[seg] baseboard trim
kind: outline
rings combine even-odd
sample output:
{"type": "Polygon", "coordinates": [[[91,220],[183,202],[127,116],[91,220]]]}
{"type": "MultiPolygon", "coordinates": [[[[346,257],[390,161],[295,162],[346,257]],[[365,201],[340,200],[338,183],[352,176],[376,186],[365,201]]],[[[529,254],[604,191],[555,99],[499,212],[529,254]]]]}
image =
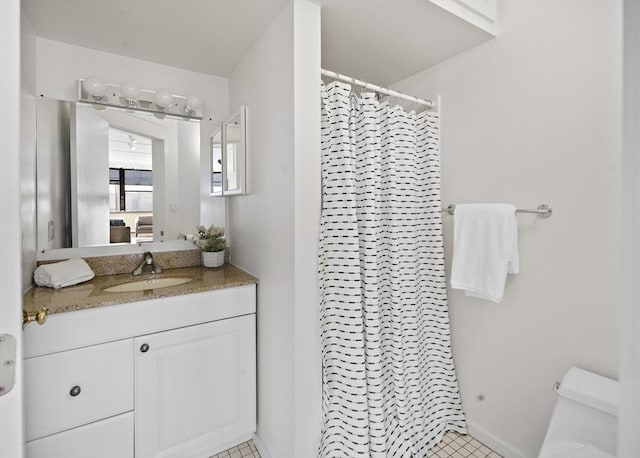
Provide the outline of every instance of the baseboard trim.
{"type": "Polygon", "coordinates": [[[467,420],[467,428],[470,435],[505,458],[532,458],[493,434],[471,421],[467,420]]]}
{"type": "Polygon", "coordinates": [[[257,433],[253,433],[253,442],[255,446],[260,454],[262,458],[272,458],[272,456],[257,433]]]}
{"type": "MultiPolygon", "coordinates": [[[[467,420],[467,429],[469,434],[505,458],[532,458],[493,434],[471,421],[467,420]]],[[[262,458],[272,458],[272,456],[257,433],[254,433],[253,438],[254,445],[255,445],[262,458]]]]}

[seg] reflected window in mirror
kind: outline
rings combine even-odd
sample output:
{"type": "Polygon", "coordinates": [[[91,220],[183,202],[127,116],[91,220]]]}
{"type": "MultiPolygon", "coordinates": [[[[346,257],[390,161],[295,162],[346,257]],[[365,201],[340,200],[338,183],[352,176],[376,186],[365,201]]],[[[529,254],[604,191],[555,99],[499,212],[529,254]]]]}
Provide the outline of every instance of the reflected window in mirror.
{"type": "Polygon", "coordinates": [[[125,212],[153,212],[153,185],[152,170],[146,170],[128,169],[118,168],[110,168],[110,210],[114,218],[114,213],[125,212]]]}
{"type": "Polygon", "coordinates": [[[117,129],[109,128],[109,195],[110,217],[110,243],[136,243],[153,241],[152,225],[153,217],[153,143],[152,138],[117,129]],[[139,217],[143,217],[151,222],[142,232],[139,217]],[[126,229],[113,229],[121,224],[124,222],[126,229]]]}

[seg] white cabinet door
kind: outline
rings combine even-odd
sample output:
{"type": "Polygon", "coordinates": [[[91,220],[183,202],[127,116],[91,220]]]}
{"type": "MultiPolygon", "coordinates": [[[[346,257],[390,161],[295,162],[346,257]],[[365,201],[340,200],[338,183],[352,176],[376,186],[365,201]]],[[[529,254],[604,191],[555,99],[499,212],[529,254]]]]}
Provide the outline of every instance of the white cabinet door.
{"type": "Polygon", "coordinates": [[[219,446],[237,438],[246,437],[255,430],[256,416],[255,314],[243,316],[136,338],[135,381],[136,387],[135,412],[136,458],[156,458],[210,456],[219,446]]]}
{"type": "Polygon", "coordinates": [[[29,442],[26,445],[26,458],[134,458],[134,452],[134,416],[132,412],[121,415],[29,442]]]}
{"type": "MultiPolygon", "coordinates": [[[[2,166],[3,176],[0,185],[0,214],[10,216],[6,219],[12,222],[0,224],[0,251],[2,259],[0,266],[0,335],[6,334],[14,336],[16,354],[9,358],[16,364],[3,366],[0,388],[0,456],[18,458],[23,457],[23,413],[21,313],[21,247],[23,259],[23,270],[29,266],[31,257],[35,258],[35,247],[31,247],[29,225],[23,223],[22,231],[17,219],[22,207],[26,211],[21,215],[26,216],[30,214],[28,203],[31,199],[27,197],[36,188],[30,182],[36,178],[29,175],[30,166],[23,169],[22,158],[30,162],[30,134],[35,135],[35,127],[30,120],[33,98],[28,87],[21,88],[21,33],[21,5],[19,0],[0,0],[0,60],[2,67],[0,74],[0,143],[2,150],[2,166]],[[21,190],[26,191],[25,200],[21,200],[21,190]],[[25,175],[30,177],[26,182],[19,181],[25,175]],[[20,138],[21,131],[25,138],[20,138]]],[[[27,72],[22,78],[29,78],[31,72],[27,72]]],[[[30,53],[22,56],[28,61],[30,53]]],[[[28,43],[23,51],[30,48],[28,43]]],[[[3,365],[6,360],[2,358],[3,365]]]]}

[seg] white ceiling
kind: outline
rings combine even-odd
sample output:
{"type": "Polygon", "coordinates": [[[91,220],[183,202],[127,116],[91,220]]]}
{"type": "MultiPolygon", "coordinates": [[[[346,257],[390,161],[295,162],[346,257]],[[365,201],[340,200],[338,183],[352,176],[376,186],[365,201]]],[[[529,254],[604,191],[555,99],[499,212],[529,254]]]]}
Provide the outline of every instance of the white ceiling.
{"type": "Polygon", "coordinates": [[[34,28],[37,35],[44,38],[204,73],[226,77],[231,73],[244,55],[277,15],[287,0],[22,0],[23,8],[34,28]]]}
{"type": "Polygon", "coordinates": [[[427,0],[321,0],[322,10],[322,64],[324,68],[384,86],[396,83],[433,65],[492,38],[490,34],[449,13],[427,0]]]}
{"type": "MultiPolygon", "coordinates": [[[[23,7],[38,36],[72,44],[209,74],[228,77],[245,54],[274,19],[287,0],[23,0],[23,7]]],[[[322,64],[325,68],[383,85],[395,83],[434,64],[491,38],[487,33],[448,13],[426,0],[312,0],[322,5],[322,64]]]]}
{"type": "Polygon", "coordinates": [[[150,138],[139,135],[126,132],[113,128],[109,128],[109,166],[119,168],[129,168],[147,170],[152,170],[152,142],[150,138]]]}

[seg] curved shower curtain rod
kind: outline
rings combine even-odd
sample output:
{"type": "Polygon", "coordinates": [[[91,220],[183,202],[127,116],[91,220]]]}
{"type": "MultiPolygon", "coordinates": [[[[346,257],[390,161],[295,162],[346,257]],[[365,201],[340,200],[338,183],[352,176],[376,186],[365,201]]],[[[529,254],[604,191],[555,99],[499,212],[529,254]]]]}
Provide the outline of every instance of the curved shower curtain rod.
{"type": "Polygon", "coordinates": [[[378,93],[410,101],[414,103],[426,106],[429,109],[434,109],[435,105],[431,100],[423,99],[412,96],[379,86],[342,74],[324,69],[321,69],[321,75],[345,82],[371,90],[378,93]]]}

